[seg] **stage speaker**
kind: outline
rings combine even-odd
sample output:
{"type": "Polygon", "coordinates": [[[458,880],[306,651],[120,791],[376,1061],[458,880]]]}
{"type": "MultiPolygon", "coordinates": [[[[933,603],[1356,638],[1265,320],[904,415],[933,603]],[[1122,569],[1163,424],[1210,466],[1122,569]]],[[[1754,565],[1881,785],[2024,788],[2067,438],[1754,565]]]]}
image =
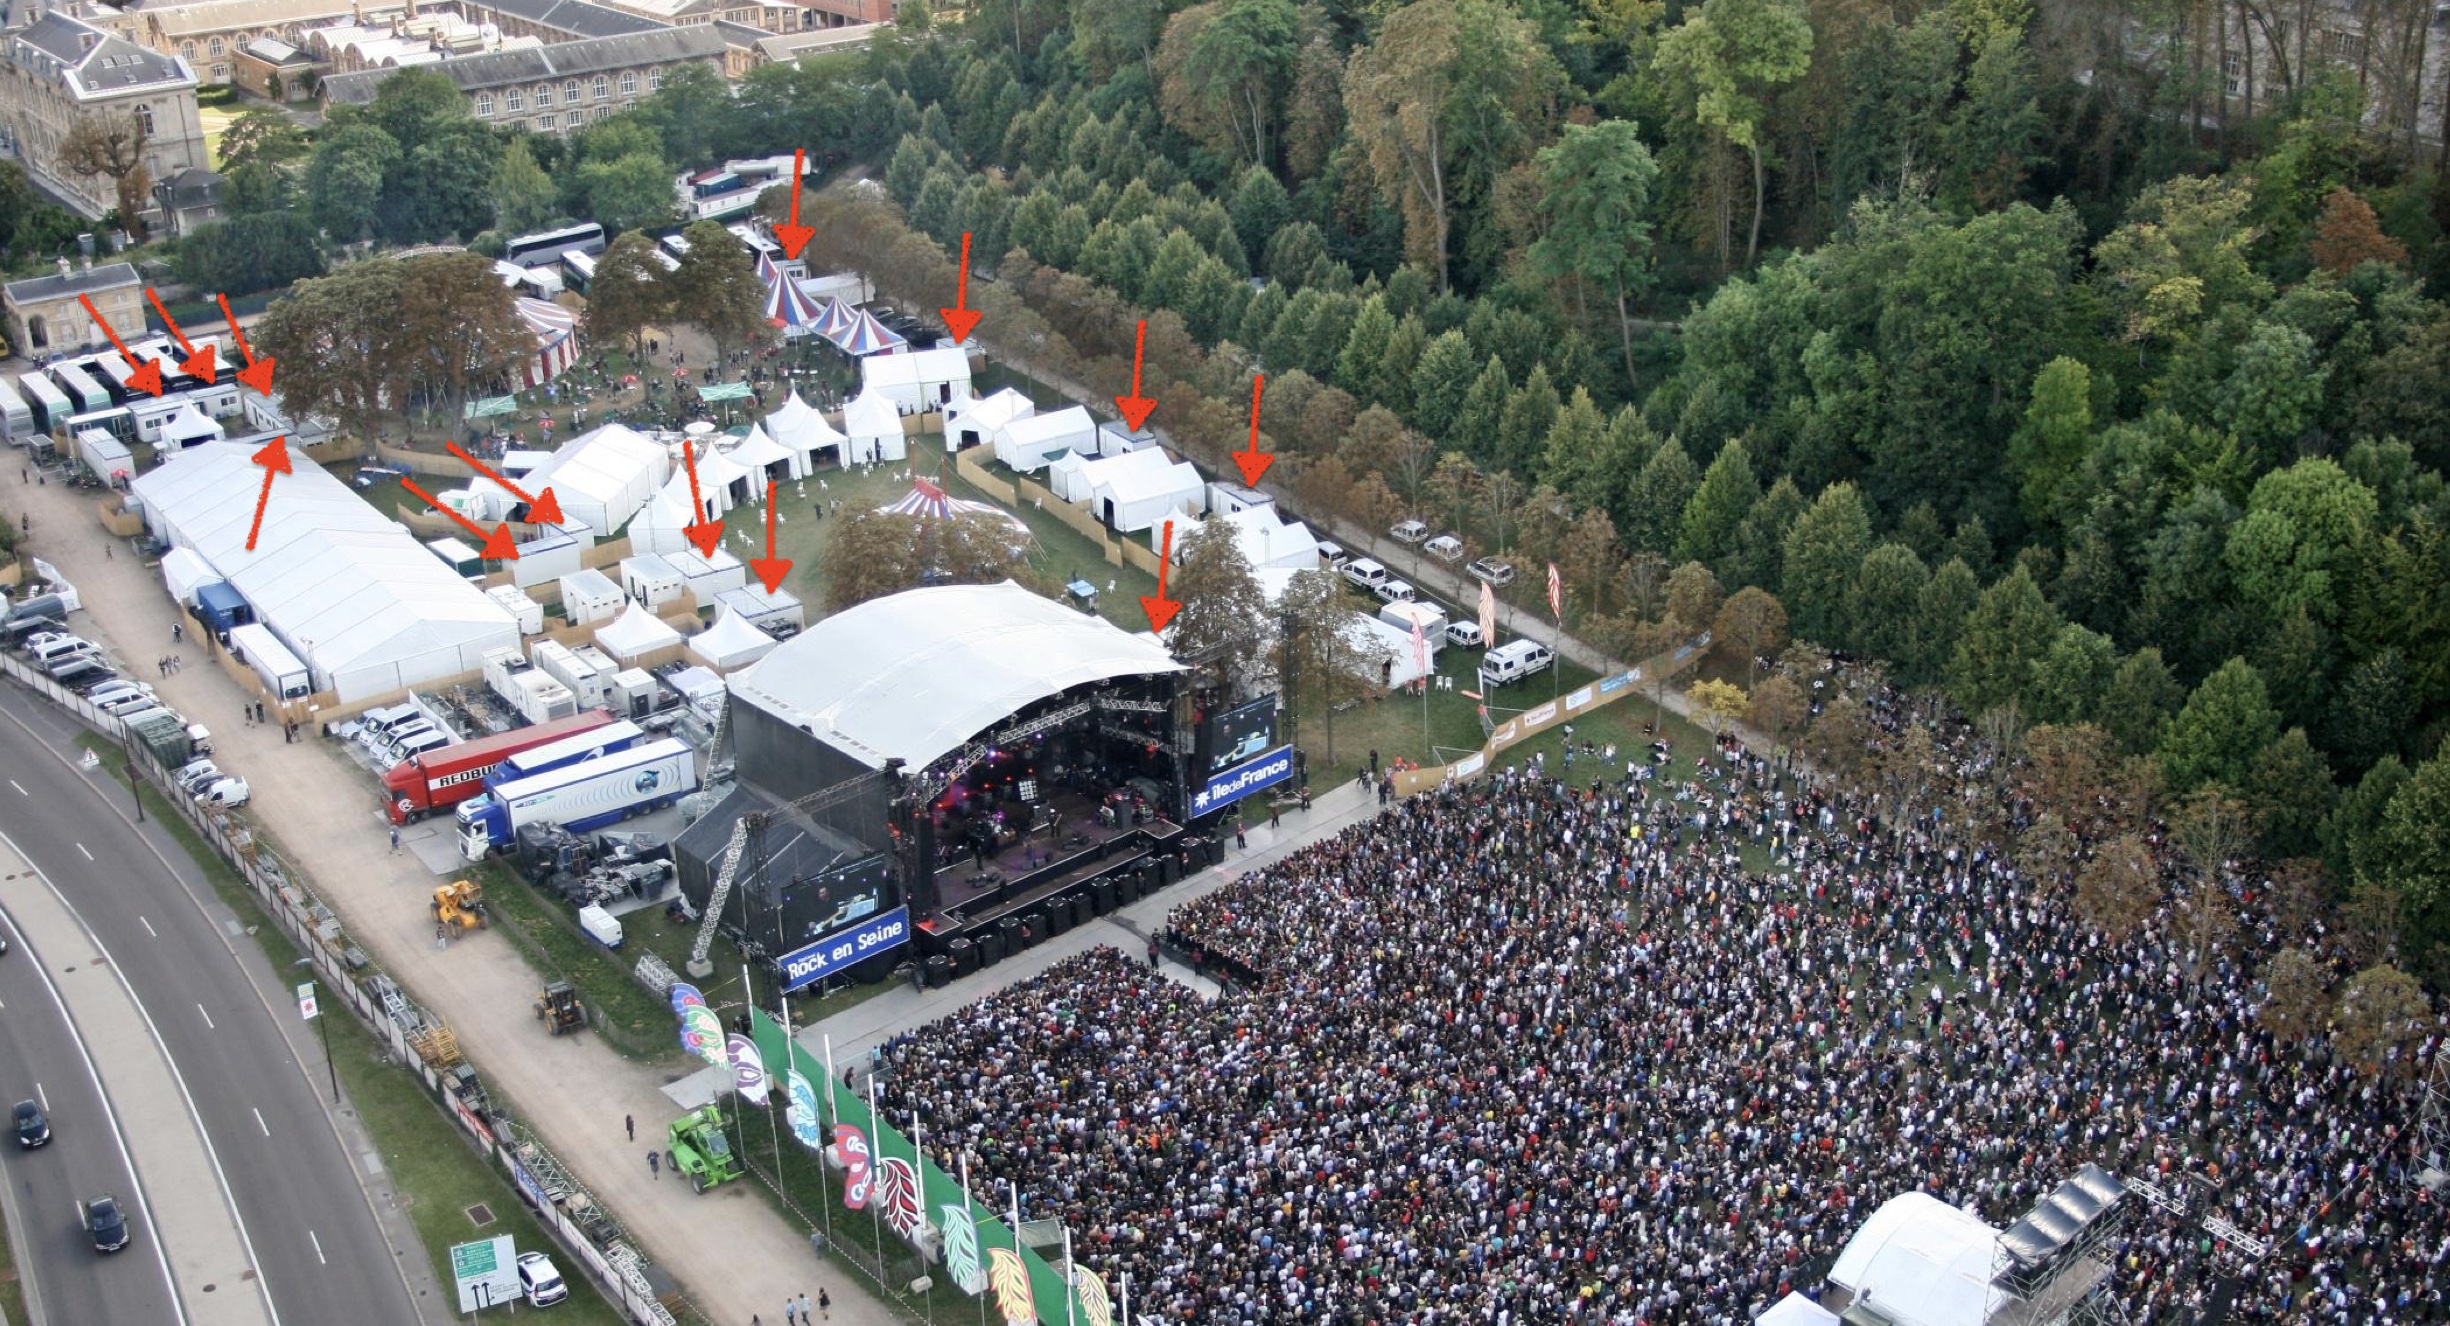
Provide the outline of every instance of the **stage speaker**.
{"type": "Polygon", "coordinates": [[[1049,937],[1060,934],[1071,928],[1071,916],[1069,904],[1065,899],[1057,898],[1049,904],[1046,914],[1046,933],[1049,937]]]}
{"type": "Polygon", "coordinates": [[[1046,933],[1044,917],[1042,913],[1032,911],[1021,918],[1019,932],[1020,946],[1024,949],[1031,947],[1044,938],[1046,933]]]}
{"type": "Polygon", "coordinates": [[[1175,852],[1166,852],[1154,858],[1155,879],[1159,887],[1173,883],[1179,876],[1179,858],[1175,852]]]}
{"type": "Polygon", "coordinates": [[[1221,837],[1211,837],[1204,840],[1206,851],[1206,865],[1220,865],[1224,858],[1224,851],[1221,837]]]}
{"type": "Polygon", "coordinates": [[[1092,882],[1090,889],[1094,910],[1097,915],[1105,915],[1114,909],[1116,901],[1116,890],[1114,880],[1110,877],[1102,877],[1092,882]]]}
{"type": "Polygon", "coordinates": [[[948,947],[949,955],[952,961],[952,975],[956,978],[965,976],[977,969],[976,946],[967,938],[955,938],[948,947]]]}
{"type": "Polygon", "coordinates": [[[995,965],[1004,955],[1004,936],[999,930],[989,929],[979,935],[975,946],[976,966],[981,969],[995,965]]]}
{"type": "Polygon", "coordinates": [[[1140,882],[1136,872],[1128,872],[1116,877],[1116,897],[1118,906],[1125,906],[1135,902],[1141,897],[1140,882]]]}
{"type": "Polygon", "coordinates": [[[1092,906],[1092,899],[1087,891],[1072,894],[1070,901],[1071,920],[1074,928],[1085,926],[1096,915],[1092,906]]]}
{"type": "Polygon", "coordinates": [[[930,988],[939,988],[949,983],[952,976],[950,961],[944,954],[928,956],[925,960],[925,967],[927,983],[930,988]]]}
{"type": "Polygon", "coordinates": [[[1016,915],[1008,915],[1000,919],[998,926],[1002,942],[1002,953],[1006,956],[1015,956],[1028,946],[1030,938],[1025,932],[1022,918],[1016,915]]]}

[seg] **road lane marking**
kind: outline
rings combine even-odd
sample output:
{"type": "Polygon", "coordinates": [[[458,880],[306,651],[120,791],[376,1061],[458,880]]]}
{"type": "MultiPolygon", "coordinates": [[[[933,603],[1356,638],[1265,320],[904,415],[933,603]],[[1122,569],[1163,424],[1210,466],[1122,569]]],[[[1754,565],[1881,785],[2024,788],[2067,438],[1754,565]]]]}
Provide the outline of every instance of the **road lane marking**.
{"type": "Polygon", "coordinates": [[[140,922],[147,930],[149,935],[158,939],[158,933],[145,917],[140,914],[139,918],[140,922]]]}
{"type": "Polygon", "coordinates": [[[197,1006],[200,1014],[206,1022],[209,1029],[217,1030],[209,1014],[199,1002],[197,1006]]]}
{"type": "Polygon", "coordinates": [[[13,788],[22,796],[30,796],[26,789],[21,785],[17,783],[15,779],[9,779],[9,784],[13,788]]]}
{"type": "Polygon", "coordinates": [[[321,1249],[319,1239],[311,1228],[309,1232],[310,1242],[313,1246],[320,1264],[328,1265],[328,1260],[321,1249]]]}
{"type": "Polygon", "coordinates": [[[262,1134],[266,1137],[270,1136],[269,1129],[259,1109],[251,1107],[252,1112],[262,1134]]]}
{"type": "Polygon", "coordinates": [[[77,843],[77,848],[85,857],[89,862],[96,860],[87,848],[81,843],[77,843]]]}
{"type": "Polygon", "coordinates": [[[37,1082],[37,1099],[47,1114],[49,1110],[47,1095],[42,1083],[37,1082]]]}

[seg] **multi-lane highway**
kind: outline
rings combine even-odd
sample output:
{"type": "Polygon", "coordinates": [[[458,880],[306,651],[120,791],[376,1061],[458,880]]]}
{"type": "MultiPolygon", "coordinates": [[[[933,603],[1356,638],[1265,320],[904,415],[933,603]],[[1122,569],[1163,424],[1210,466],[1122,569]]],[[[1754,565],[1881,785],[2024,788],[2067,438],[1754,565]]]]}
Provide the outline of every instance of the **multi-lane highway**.
{"type": "MultiPolygon", "coordinates": [[[[0,686],[0,829],[74,912],[96,952],[41,955],[48,970],[104,958],[122,976],[169,1060],[185,1107],[201,1127],[217,1191],[152,1192],[152,1200],[228,1204],[275,1321],[292,1326],[337,1322],[421,1326],[423,1318],[403,1279],[401,1261],[422,1254],[388,1239],[322,1099],[326,1073],[310,1042],[282,1023],[298,1017],[286,973],[272,971],[187,861],[165,853],[130,821],[131,803],[96,772],[77,769],[70,721],[18,688],[0,686]]],[[[79,1053],[55,1029],[18,1023],[20,1010],[41,1010],[25,972],[0,969],[0,1047],[29,1054],[0,1065],[0,1106],[33,1089],[8,1075],[39,1062],[43,1087],[54,1095],[55,1150],[104,1133],[92,1075],[68,1081],[79,1053]]],[[[18,1212],[30,1229],[60,1228],[59,1246],[24,1249],[52,1324],[177,1322],[170,1311],[91,1312],[70,1305],[77,1290],[103,1279],[133,1280],[137,1266],[97,1266],[91,1249],[79,1244],[67,1199],[44,1196],[54,1210],[18,1212]]],[[[86,1150],[9,1157],[10,1184],[21,1203],[32,1200],[25,1179],[87,1158],[86,1150]]],[[[258,1287],[242,1282],[215,1284],[215,1295],[254,1295],[258,1287]]],[[[182,1297],[193,1305],[200,1287],[181,1283],[182,1297]]]]}

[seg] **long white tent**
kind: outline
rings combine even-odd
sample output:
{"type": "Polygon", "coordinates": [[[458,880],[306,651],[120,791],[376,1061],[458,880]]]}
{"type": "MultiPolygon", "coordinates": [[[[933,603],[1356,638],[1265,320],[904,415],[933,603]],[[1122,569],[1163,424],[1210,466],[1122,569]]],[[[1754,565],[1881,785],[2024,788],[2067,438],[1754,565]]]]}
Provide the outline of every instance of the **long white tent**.
{"type": "Polygon", "coordinates": [[[254,550],[245,547],[264,470],[252,462],[256,446],[216,441],[188,450],[135,480],[132,488],[150,530],[172,546],[192,551],[245,597],[259,619],[312,669],[314,687],[348,702],[479,669],[487,650],[519,644],[517,621],[342,482],[312,463],[293,463],[293,473],[277,476],[254,550]]]}
{"type": "MultiPolygon", "coordinates": [[[[521,489],[534,496],[550,488],[567,521],[583,525],[598,539],[608,538],[623,527],[670,477],[673,467],[666,446],[622,424],[612,422],[571,439],[556,450],[546,462],[519,480],[521,489]]],[[[481,503],[475,516],[481,523],[504,519],[523,500],[481,476],[469,485],[481,503]]]]}

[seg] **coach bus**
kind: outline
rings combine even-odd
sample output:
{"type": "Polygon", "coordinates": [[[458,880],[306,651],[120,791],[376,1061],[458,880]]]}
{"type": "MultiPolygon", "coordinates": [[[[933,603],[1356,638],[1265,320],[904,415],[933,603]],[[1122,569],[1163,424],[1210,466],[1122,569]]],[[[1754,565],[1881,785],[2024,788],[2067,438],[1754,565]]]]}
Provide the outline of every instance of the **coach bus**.
{"type": "Polygon", "coordinates": [[[532,267],[558,263],[565,253],[580,252],[592,255],[602,253],[606,247],[606,236],[601,224],[591,222],[563,229],[514,238],[505,243],[503,259],[524,267],[532,267]]]}

